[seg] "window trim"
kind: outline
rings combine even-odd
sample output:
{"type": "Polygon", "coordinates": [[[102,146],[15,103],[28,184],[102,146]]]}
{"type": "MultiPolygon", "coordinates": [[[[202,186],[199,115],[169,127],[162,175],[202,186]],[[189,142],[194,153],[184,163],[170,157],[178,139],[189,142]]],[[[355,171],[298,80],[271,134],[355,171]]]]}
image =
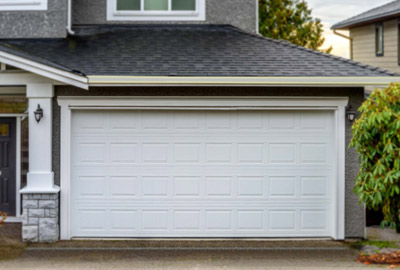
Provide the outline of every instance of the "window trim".
{"type": "MultiPolygon", "coordinates": [[[[205,14],[206,10],[206,0],[196,0],[196,11],[117,11],[117,0],[107,0],[107,20],[110,21],[204,21],[206,16],[205,14]]],[[[143,0],[142,1],[142,7],[143,5],[143,0]]]]}
{"type": "Polygon", "coordinates": [[[0,0],[0,11],[21,11],[25,10],[29,11],[34,10],[47,10],[48,2],[48,0],[0,0]]]}
{"type": "Polygon", "coordinates": [[[377,23],[375,26],[375,52],[377,57],[381,57],[384,56],[384,24],[382,23],[377,23]],[[380,34],[382,38],[381,40],[381,44],[379,44],[379,36],[380,34]],[[379,51],[379,47],[380,45],[382,49],[380,53],[379,51]],[[380,30],[381,28],[381,32],[380,30]]]}

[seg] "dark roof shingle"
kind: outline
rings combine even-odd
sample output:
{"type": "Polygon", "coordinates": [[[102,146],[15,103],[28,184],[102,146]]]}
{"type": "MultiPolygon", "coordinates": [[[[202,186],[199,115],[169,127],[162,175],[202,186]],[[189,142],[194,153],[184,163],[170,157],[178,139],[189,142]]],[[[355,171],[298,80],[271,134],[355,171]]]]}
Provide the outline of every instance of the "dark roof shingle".
{"type": "Polygon", "coordinates": [[[0,40],[0,50],[51,66],[61,69],[88,75],[151,76],[227,76],[304,77],[369,76],[375,77],[391,76],[395,74],[346,59],[325,54],[294,45],[284,41],[265,38],[257,35],[247,33],[231,26],[219,25],[161,25],[111,26],[80,26],[75,29],[76,35],[63,39],[7,40],[0,40]]]}

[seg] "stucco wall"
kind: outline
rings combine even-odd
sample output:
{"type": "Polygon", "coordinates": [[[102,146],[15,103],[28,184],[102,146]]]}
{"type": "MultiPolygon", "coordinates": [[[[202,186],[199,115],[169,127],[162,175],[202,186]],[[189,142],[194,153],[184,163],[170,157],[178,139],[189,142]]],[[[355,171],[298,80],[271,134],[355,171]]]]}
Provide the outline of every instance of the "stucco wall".
{"type": "Polygon", "coordinates": [[[62,38],[66,36],[67,14],[67,0],[48,0],[48,9],[45,11],[0,11],[0,38],[62,38]]]}
{"type": "MultiPolygon", "coordinates": [[[[171,22],[168,23],[204,24],[229,24],[250,32],[256,32],[257,28],[256,24],[257,16],[257,6],[258,0],[206,0],[206,21],[202,22],[171,22]]],[[[117,22],[107,21],[106,0],[74,0],[73,5],[73,24],[108,24],[112,23],[125,24],[133,24],[141,23],[148,24],[152,22],[134,22],[130,21],[124,22],[119,21],[117,22]]],[[[154,22],[157,24],[163,23],[167,23],[169,22],[154,22]]]]}
{"type": "MultiPolygon", "coordinates": [[[[349,104],[354,108],[358,108],[362,103],[364,96],[364,90],[361,88],[265,88],[261,87],[253,88],[158,88],[93,88],[88,91],[68,86],[58,86],[56,89],[53,107],[54,111],[53,120],[53,169],[55,173],[56,183],[60,183],[59,177],[60,167],[60,108],[57,103],[57,96],[108,96],[112,95],[119,96],[343,96],[349,97],[349,104]]],[[[359,170],[359,166],[356,152],[352,149],[346,148],[346,207],[345,211],[346,217],[346,230],[345,234],[347,238],[364,236],[365,220],[365,212],[363,207],[358,204],[358,200],[352,191],[354,184],[354,180],[359,170]]],[[[346,145],[349,144],[351,137],[351,125],[353,124],[346,120],[346,145]]]]}
{"type": "Polygon", "coordinates": [[[356,61],[375,66],[398,73],[400,73],[400,67],[398,64],[398,25],[398,19],[391,20],[383,22],[384,30],[384,56],[376,56],[375,33],[375,24],[371,24],[351,29],[350,35],[353,40],[353,59],[356,61]]]}

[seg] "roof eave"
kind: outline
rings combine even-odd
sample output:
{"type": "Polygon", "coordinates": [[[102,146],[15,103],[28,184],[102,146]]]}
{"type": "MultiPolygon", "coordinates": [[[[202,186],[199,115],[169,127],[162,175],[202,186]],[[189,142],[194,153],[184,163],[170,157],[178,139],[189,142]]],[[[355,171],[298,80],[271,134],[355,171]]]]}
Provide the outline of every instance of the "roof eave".
{"type": "Polygon", "coordinates": [[[327,86],[333,87],[338,86],[358,87],[373,86],[386,86],[395,82],[400,82],[400,77],[390,76],[385,76],[367,77],[363,76],[357,77],[202,77],[154,76],[88,76],[89,86],[93,87],[104,86],[308,86],[312,87],[327,86]]]}
{"type": "Polygon", "coordinates": [[[88,78],[84,76],[52,67],[12,54],[0,50],[0,62],[38,75],[60,82],[78,87],[86,90],[89,88],[88,83],[88,78]]]}
{"type": "Polygon", "coordinates": [[[384,20],[387,20],[395,18],[400,17],[400,10],[396,10],[396,11],[389,12],[375,16],[368,17],[364,19],[351,21],[346,23],[338,22],[340,23],[335,24],[330,28],[333,30],[348,30],[352,28],[369,24],[377,22],[384,20]]]}

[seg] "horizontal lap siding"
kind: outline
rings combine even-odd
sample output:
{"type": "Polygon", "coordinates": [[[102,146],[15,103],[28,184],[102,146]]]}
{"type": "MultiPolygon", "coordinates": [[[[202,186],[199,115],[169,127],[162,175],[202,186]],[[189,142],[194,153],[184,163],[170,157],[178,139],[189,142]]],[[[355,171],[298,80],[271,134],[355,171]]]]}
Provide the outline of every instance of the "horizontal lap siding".
{"type": "Polygon", "coordinates": [[[400,73],[400,68],[398,64],[398,20],[391,20],[384,23],[384,56],[378,58],[375,53],[375,24],[372,24],[351,29],[351,36],[353,40],[353,57],[355,61],[367,64],[400,73]]]}

